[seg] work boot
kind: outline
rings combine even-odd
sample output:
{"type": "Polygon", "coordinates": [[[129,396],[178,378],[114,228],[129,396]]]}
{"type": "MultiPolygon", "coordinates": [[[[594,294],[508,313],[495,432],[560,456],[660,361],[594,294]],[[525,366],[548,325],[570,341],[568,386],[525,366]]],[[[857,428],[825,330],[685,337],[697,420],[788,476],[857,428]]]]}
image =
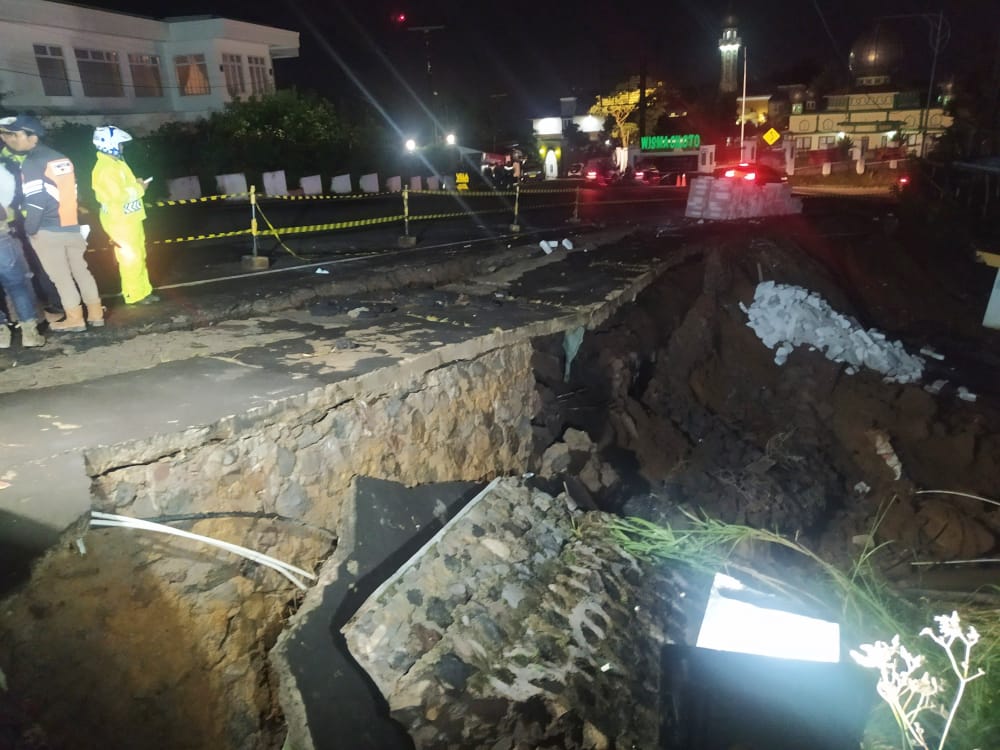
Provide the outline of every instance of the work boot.
{"type": "Polygon", "coordinates": [[[9,326],[5,323],[1,323],[0,326],[0,349],[8,349],[11,345],[11,334],[9,326]]]}
{"type": "Polygon", "coordinates": [[[104,308],[99,301],[95,303],[86,303],[86,311],[87,323],[93,327],[102,327],[105,325],[104,318],[104,308]]]}
{"type": "Polygon", "coordinates": [[[86,324],[83,314],[83,309],[81,305],[76,305],[78,306],[65,308],[66,318],[62,321],[49,324],[52,331],[67,332],[81,332],[86,331],[86,324]]]}
{"type": "Polygon", "coordinates": [[[38,324],[36,320],[21,321],[20,326],[22,337],[22,346],[26,348],[39,347],[43,346],[46,342],[45,338],[38,332],[38,324]]]}

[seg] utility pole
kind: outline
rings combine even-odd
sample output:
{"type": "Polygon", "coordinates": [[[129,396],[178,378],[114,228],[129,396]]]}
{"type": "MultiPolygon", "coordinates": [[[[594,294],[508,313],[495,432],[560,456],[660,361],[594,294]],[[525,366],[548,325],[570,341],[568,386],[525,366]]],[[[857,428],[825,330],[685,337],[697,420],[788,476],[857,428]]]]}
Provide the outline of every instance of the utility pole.
{"type": "Polygon", "coordinates": [[[928,24],[930,34],[928,39],[932,52],[932,58],[926,103],[921,111],[919,131],[921,135],[919,154],[921,158],[925,156],[929,129],[930,112],[933,102],[933,96],[938,57],[941,50],[947,43],[950,37],[950,26],[946,28],[946,21],[942,10],[937,13],[924,13],[898,14],[882,16],[875,20],[893,19],[921,18],[928,24]]]}
{"type": "Polygon", "coordinates": [[[431,42],[431,32],[442,30],[447,28],[443,25],[410,26],[407,30],[411,32],[423,32],[425,55],[425,61],[428,96],[427,108],[431,114],[431,129],[433,140],[436,144],[438,140],[437,114],[438,110],[436,106],[438,93],[435,88],[433,82],[431,42]]]}
{"type": "MultiPolygon", "coordinates": [[[[943,22],[943,11],[939,11],[937,15],[937,20],[932,47],[933,51],[932,64],[926,104],[920,153],[922,159],[926,154],[927,135],[929,127],[930,111],[933,101],[933,95],[938,55],[941,47],[941,43],[943,22]]],[[[931,17],[927,16],[928,23],[931,17]]]]}

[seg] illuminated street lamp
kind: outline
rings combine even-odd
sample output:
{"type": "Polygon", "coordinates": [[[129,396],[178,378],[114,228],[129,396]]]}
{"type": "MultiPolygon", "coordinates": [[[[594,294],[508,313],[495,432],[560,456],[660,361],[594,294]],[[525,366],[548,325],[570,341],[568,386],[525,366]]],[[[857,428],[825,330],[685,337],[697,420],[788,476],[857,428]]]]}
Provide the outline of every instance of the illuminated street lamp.
{"type": "Polygon", "coordinates": [[[416,150],[416,141],[411,138],[406,140],[404,145],[407,152],[412,152],[416,150]]]}
{"type": "Polygon", "coordinates": [[[456,145],[456,137],[454,133],[449,133],[445,136],[445,140],[448,145],[456,145]]]}

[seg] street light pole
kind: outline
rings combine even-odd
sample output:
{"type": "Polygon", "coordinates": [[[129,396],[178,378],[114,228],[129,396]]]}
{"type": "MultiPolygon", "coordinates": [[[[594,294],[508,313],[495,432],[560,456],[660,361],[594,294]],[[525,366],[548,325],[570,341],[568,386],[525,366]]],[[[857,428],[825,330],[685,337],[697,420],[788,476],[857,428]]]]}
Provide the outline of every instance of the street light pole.
{"type": "Polygon", "coordinates": [[[740,162],[744,161],[743,156],[745,125],[746,102],[747,90],[747,69],[748,47],[744,46],[744,63],[743,78],[741,116],[740,141],[740,162]]]}

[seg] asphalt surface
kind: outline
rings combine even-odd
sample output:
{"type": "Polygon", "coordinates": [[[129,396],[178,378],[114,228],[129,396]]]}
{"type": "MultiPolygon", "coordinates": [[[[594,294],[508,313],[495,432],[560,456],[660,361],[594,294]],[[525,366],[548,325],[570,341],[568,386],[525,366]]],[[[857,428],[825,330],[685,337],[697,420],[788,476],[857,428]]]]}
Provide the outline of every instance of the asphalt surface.
{"type": "MultiPolygon", "coordinates": [[[[125,306],[110,297],[106,327],[79,334],[52,334],[45,348],[27,351],[16,346],[0,355],[0,413],[4,414],[3,464],[0,470],[0,541],[8,573],[15,576],[31,556],[51,545],[61,532],[91,508],[90,478],[119,466],[169,454],[193,439],[204,439],[204,429],[231,429],[246,413],[258,417],[280,410],[286,401],[335,382],[347,393],[361,381],[371,389],[389,369],[434,367],[454,356],[468,357],[477,347],[492,348],[503,335],[542,335],[579,323],[618,292],[629,289],[657,263],[634,246],[607,258],[602,248],[636,227],[599,230],[591,225],[566,224],[565,213],[555,226],[523,226],[518,236],[478,227],[482,236],[470,238],[467,225],[434,226],[428,234],[465,236],[458,242],[431,243],[425,235],[415,249],[399,249],[391,230],[367,234],[364,251],[345,253],[340,249],[315,262],[285,255],[268,274],[249,275],[225,262],[185,267],[195,277],[160,292],[164,302],[151,306],[125,306]],[[543,235],[560,245],[548,255],[537,243],[543,235]],[[516,281],[516,296],[506,290],[516,281]]],[[[681,211],[675,197],[671,216],[660,204],[662,221],[673,222],[681,211]]],[[[628,219],[656,224],[657,216],[628,219]]]]}

